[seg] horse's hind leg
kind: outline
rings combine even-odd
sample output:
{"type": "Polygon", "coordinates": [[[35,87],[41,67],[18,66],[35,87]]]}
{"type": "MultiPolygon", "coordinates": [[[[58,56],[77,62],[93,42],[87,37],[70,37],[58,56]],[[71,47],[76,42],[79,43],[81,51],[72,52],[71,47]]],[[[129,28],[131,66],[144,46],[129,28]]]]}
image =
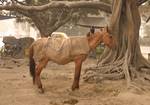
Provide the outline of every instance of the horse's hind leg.
{"type": "Polygon", "coordinates": [[[43,68],[47,65],[48,61],[48,59],[42,59],[36,67],[35,77],[35,81],[37,85],[40,90],[41,93],[45,92],[44,91],[44,89],[43,89],[41,81],[40,76],[41,73],[43,68]]]}

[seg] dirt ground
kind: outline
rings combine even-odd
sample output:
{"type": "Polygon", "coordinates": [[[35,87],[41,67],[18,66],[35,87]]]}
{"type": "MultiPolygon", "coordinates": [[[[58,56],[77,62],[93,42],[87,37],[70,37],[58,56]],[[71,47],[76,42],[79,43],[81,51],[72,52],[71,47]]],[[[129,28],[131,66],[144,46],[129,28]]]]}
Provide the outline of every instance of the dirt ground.
{"type": "MultiPolygon", "coordinates": [[[[28,64],[28,59],[14,59],[7,58],[3,59],[0,59],[0,105],[150,105],[150,92],[146,91],[139,92],[137,91],[133,91],[126,88],[125,82],[124,80],[116,81],[103,81],[100,83],[88,83],[84,82],[81,74],[80,89],[72,92],[70,88],[72,84],[74,72],[74,63],[70,63],[66,65],[58,65],[54,63],[50,62],[47,66],[43,71],[41,76],[43,85],[44,85],[45,92],[44,94],[40,94],[37,90],[35,86],[33,86],[31,76],[29,75],[28,64]]],[[[82,70],[82,75],[84,72],[85,68],[93,66],[97,63],[95,59],[88,59],[84,62],[82,70]]]]}

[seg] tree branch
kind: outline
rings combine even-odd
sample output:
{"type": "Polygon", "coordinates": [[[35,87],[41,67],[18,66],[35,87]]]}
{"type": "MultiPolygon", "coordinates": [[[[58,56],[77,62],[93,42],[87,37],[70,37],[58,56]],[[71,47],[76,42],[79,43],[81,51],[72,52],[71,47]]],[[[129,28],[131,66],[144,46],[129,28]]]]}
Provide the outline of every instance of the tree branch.
{"type": "Polygon", "coordinates": [[[63,19],[59,19],[57,23],[53,26],[56,26],[53,28],[57,29],[63,24],[64,24],[70,20],[71,18],[69,17],[72,17],[73,11],[74,10],[71,10],[66,17],[66,18],[62,20],[63,19]]]}
{"type": "Polygon", "coordinates": [[[31,14],[27,11],[26,11],[19,10],[15,11],[27,17],[31,17],[31,14]]]}
{"type": "Polygon", "coordinates": [[[11,0],[12,4],[14,4],[16,2],[13,0],[11,0]]]}
{"type": "Polygon", "coordinates": [[[137,0],[137,6],[139,6],[148,1],[149,0],[137,0]]]}
{"type": "Polygon", "coordinates": [[[99,9],[106,12],[111,13],[111,6],[112,5],[101,2],[87,1],[76,1],[72,2],[66,1],[56,1],[58,2],[54,1],[52,1],[49,3],[44,5],[38,6],[28,6],[16,4],[1,6],[0,5],[0,10],[15,10],[19,9],[27,11],[41,11],[46,10],[52,8],[50,9],[55,8],[66,8],[70,9],[81,8],[92,8],[99,9]]]}
{"type": "MultiPolygon", "coordinates": [[[[52,1],[47,4],[42,5],[38,6],[29,6],[18,4],[12,3],[14,4],[8,5],[3,5],[5,6],[0,5],[0,10],[8,10],[15,11],[19,9],[20,11],[20,9],[24,11],[43,11],[48,9],[61,8],[75,9],[78,8],[88,8],[99,9],[108,13],[111,13],[111,4],[103,3],[105,2],[91,1],[71,1],[73,2],[65,1],[52,1]]],[[[137,5],[139,6],[145,2],[149,0],[137,0],[137,5]]],[[[18,0],[14,0],[12,1],[16,1],[18,0]]]]}
{"type": "Polygon", "coordinates": [[[148,23],[150,19],[150,15],[149,17],[146,21],[146,23],[148,23]]]}
{"type": "Polygon", "coordinates": [[[27,5],[23,2],[21,2],[17,0],[14,0],[15,2],[21,5],[27,5]]]}
{"type": "MultiPolygon", "coordinates": [[[[75,25],[83,27],[91,28],[91,25],[87,25],[77,24],[75,25]]],[[[105,27],[101,26],[93,26],[93,27],[98,29],[103,28],[105,27]]]]}

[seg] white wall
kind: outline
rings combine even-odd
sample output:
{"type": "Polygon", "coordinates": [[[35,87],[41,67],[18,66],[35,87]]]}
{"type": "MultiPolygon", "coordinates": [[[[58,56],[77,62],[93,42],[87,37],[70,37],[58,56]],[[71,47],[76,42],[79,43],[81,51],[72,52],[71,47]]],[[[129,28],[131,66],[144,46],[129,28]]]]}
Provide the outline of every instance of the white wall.
{"type": "Polygon", "coordinates": [[[2,44],[2,39],[4,36],[8,36],[12,35],[10,36],[15,36],[16,38],[27,37],[33,37],[35,40],[37,37],[37,35],[39,32],[28,24],[27,22],[23,23],[16,23],[15,19],[8,19],[4,20],[0,20],[0,46],[2,46],[3,42],[2,44]]]}
{"type": "Polygon", "coordinates": [[[147,59],[148,59],[148,55],[150,52],[150,47],[148,46],[140,46],[141,51],[143,56],[147,59]]]}

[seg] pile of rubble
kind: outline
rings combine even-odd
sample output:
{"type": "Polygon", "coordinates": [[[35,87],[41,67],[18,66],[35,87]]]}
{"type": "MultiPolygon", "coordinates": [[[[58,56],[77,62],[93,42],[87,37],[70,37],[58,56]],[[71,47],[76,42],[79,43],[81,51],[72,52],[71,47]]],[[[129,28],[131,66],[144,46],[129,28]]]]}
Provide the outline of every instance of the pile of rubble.
{"type": "Polygon", "coordinates": [[[4,47],[3,48],[3,52],[4,54],[2,55],[6,56],[10,56],[16,58],[21,58],[25,57],[28,53],[27,53],[30,46],[33,42],[35,40],[31,37],[27,37],[21,38],[18,39],[13,36],[7,36],[3,38],[4,47]]]}

